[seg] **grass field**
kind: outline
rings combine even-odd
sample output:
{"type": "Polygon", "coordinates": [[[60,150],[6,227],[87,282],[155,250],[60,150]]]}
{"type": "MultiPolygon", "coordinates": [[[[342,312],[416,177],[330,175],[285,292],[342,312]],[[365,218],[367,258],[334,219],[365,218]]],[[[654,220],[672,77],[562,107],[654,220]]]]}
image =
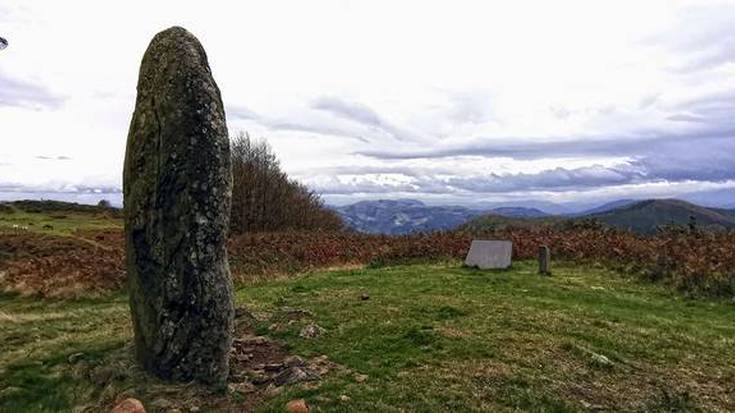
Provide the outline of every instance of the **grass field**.
{"type": "Polygon", "coordinates": [[[624,279],[603,269],[557,265],[551,278],[537,276],[532,262],[519,262],[509,271],[483,272],[448,264],[323,271],[285,280],[264,281],[239,288],[235,300],[256,315],[254,330],[282,344],[288,352],[306,358],[324,355],[341,367],[323,376],[319,383],[296,384],[252,398],[231,389],[227,394],[209,395],[190,385],[166,385],[138,371],[130,357],[131,336],[126,296],[116,295],[98,299],[57,301],[2,295],[0,302],[0,412],[77,410],[98,411],[126,394],[140,398],[151,412],[195,405],[202,411],[282,411],[286,401],[304,397],[316,411],[453,411],[735,411],[735,303],[730,301],[688,300],[660,286],[624,279]],[[327,329],[322,336],[312,339],[300,338],[299,330],[310,322],[327,329]],[[307,316],[287,322],[276,316],[286,308],[301,310],[307,316]]]}
{"type": "Polygon", "coordinates": [[[75,232],[80,231],[115,229],[121,229],[123,224],[122,219],[109,216],[105,214],[91,214],[87,212],[66,211],[46,212],[30,212],[7,204],[6,209],[14,211],[11,213],[0,213],[0,231],[12,231],[14,226],[22,227],[26,227],[27,231],[58,235],[71,235],[75,232]]]}

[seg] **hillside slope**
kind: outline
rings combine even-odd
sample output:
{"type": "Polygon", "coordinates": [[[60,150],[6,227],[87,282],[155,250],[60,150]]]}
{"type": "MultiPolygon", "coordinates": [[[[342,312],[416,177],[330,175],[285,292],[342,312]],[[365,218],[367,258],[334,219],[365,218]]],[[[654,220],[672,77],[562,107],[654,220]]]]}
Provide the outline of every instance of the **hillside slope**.
{"type": "Polygon", "coordinates": [[[628,230],[638,233],[654,233],[660,226],[671,225],[688,225],[691,221],[699,227],[706,229],[719,230],[735,228],[735,214],[727,210],[707,208],[676,199],[658,199],[642,201],[604,212],[589,215],[585,217],[595,219],[605,224],[619,229],[628,230]]]}

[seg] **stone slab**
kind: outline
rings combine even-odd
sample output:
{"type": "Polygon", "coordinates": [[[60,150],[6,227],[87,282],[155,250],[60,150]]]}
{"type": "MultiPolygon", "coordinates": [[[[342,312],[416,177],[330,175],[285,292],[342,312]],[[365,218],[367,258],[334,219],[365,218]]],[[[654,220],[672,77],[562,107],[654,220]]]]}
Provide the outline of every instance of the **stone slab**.
{"type": "Polygon", "coordinates": [[[465,265],[482,269],[505,269],[511,266],[512,248],[512,242],[501,240],[473,240],[465,261],[465,265]]]}

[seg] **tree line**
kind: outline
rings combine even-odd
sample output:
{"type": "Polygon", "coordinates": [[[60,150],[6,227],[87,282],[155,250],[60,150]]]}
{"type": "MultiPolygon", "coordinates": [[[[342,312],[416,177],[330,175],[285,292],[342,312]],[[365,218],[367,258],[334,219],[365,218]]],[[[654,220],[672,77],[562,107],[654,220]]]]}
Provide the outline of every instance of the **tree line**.
{"type": "Polygon", "coordinates": [[[246,133],[239,133],[232,141],[231,148],[233,180],[232,206],[230,228],[233,233],[291,230],[340,230],[344,227],[342,220],[336,212],[326,207],[319,195],[302,184],[290,178],[281,170],[279,161],[270,145],[264,139],[253,139],[246,133]]]}

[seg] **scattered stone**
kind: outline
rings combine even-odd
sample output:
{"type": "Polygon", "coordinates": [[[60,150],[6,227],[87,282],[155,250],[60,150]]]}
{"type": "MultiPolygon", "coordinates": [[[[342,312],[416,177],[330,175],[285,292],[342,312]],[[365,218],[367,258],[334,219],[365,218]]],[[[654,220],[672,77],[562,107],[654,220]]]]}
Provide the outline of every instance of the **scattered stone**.
{"type": "Polygon", "coordinates": [[[202,46],[192,34],[180,27],[173,27],[155,35],[146,51],[140,67],[135,108],[129,130],[123,175],[123,181],[127,272],[137,357],[144,369],[162,378],[224,386],[228,374],[234,311],[231,279],[226,248],[232,187],[229,142],[223,103],[202,46]]]}
{"type": "Polygon", "coordinates": [[[281,370],[285,367],[284,363],[269,363],[264,365],[264,370],[267,371],[273,372],[274,371],[279,371],[281,370]]]}
{"type": "Polygon", "coordinates": [[[147,413],[142,403],[138,400],[134,398],[127,398],[116,405],[111,411],[111,413],[147,413]]]}
{"type": "Polygon", "coordinates": [[[278,395],[283,391],[282,387],[275,386],[274,384],[269,384],[264,391],[264,394],[268,397],[274,397],[278,395]]]}
{"type": "Polygon", "coordinates": [[[247,381],[239,383],[230,383],[227,388],[233,393],[238,393],[245,394],[254,392],[257,388],[250,382],[247,381]]]}
{"type": "Polygon", "coordinates": [[[357,383],[363,383],[367,380],[369,376],[368,375],[360,374],[355,374],[354,378],[357,383]]]}
{"type": "Polygon", "coordinates": [[[286,411],[289,413],[307,413],[311,410],[308,405],[304,399],[299,399],[290,401],[286,405],[286,411]]]}
{"type": "Polygon", "coordinates": [[[235,340],[238,344],[246,346],[258,346],[266,344],[269,342],[269,339],[263,336],[251,336],[247,337],[243,337],[235,340]]]}
{"type": "Polygon", "coordinates": [[[581,400],[581,405],[587,410],[593,411],[597,411],[606,410],[604,405],[594,404],[588,402],[584,400],[581,400]]]}
{"type": "Polygon", "coordinates": [[[189,412],[192,413],[198,413],[200,410],[201,409],[197,406],[193,406],[189,407],[189,412]]]}
{"type": "Polygon", "coordinates": [[[237,318],[248,318],[255,319],[254,315],[246,308],[244,307],[237,307],[236,309],[235,307],[234,317],[237,318]]]}
{"type": "Polygon", "coordinates": [[[272,379],[276,386],[282,386],[302,382],[315,381],[320,379],[320,375],[304,367],[298,367],[296,366],[285,369],[279,373],[272,379]]]}
{"type": "Polygon", "coordinates": [[[370,297],[367,293],[363,293],[360,295],[360,299],[363,301],[369,300],[370,298],[370,297]]]}
{"type": "Polygon", "coordinates": [[[592,352],[591,354],[591,358],[592,364],[598,367],[609,368],[613,367],[613,362],[607,357],[601,354],[596,353],[592,352]]]}
{"type": "Polygon", "coordinates": [[[466,257],[465,265],[472,267],[476,267],[480,269],[505,269],[511,266],[512,246],[512,241],[486,240],[473,240],[471,244],[470,249],[466,257]]]}
{"type": "Polygon", "coordinates": [[[321,355],[310,360],[307,364],[308,370],[312,371],[321,376],[326,375],[330,371],[340,366],[335,363],[329,360],[326,355],[321,355]]]}
{"type": "Polygon", "coordinates": [[[85,354],[82,352],[77,352],[79,353],[74,353],[68,356],[67,360],[69,364],[75,364],[84,357],[85,354]]]}
{"type": "Polygon", "coordinates": [[[314,317],[314,313],[308,310],[304,309],[288,307],[281,307],[282,314],[289,318],[314,317]]]}
{"type": "Polygon", "coordinates": [[[339,396],[340,401],[345,402],[350,402],[352,399],[348,396],[343,394],[339,396]]]}
{"type": "Polygon", "coordinates": [[[262,370],[253,370],[249,372],[249,380],[254,384],[259,385],[267,383],[271,381],[271,377],[268,375],[262,370]]]}
{"type": "Polygon", "coordinates": [[[304,360],[301,357],[297,356],[289,356],[284,359],[284,360],[283,364],[288,367],[299,366],[304,366],[305,364],[304,360]]]}
{"type": "Polygon", "coordinates": [[[238,361],[239,361],[243,362],[251,360],[254,356],[251,352],[248,352],[244,353],[239,353],[233,354],[233,357],[238,361]]]}
{"type": "Polygon", "coordinates": [[[311,339],[316,338],[320,336],[327,331],[323,328],[313,323],[305,326],[300,332],[299,336],[306,339],[311,339]]]}

